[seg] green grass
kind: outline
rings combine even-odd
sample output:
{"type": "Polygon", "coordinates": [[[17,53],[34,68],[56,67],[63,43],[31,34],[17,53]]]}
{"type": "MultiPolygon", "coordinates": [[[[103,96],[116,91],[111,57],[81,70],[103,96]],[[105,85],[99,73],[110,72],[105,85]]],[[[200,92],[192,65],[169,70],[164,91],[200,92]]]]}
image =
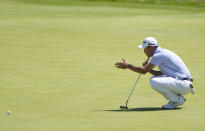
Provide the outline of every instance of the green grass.
{"type": "Polygon", "coordinates": [[[119,4],[120,3],[133,4],[138,4],[142,3],[144,4],[161,5],[173,5],[186,6],[201,7],[205,7],[205,1],[203,0],[34,0],[14,0],[17,1],[29,3],[41,4],[45,4],[62,5],[69,5],[73,3],[85,2],[83,3],[86,4],[88,2],[103,2],[105,5],[105,2],[109,2],[109,4],[111,4],[110,2],[119,4]]]}
{"type": "Polygon", "coordinates": [[[54,130],[98,131],[139,130],[161,130],[176,131],[180,130],[194,131],[204,131],[205,114],[204,95],[205,91],[204,86],[205,73],[204,69],[205,63],[204,55],[205,45],[205,15],[204,8],[194,8],[196,7],[140,4],[120,3],[76,1],[66,1],[66,4],[58,4],[40,3],[32,1],[28,2],[17,0],[1,0],[0,5],[0,95],[0,127],[1,131],[24,131],[41,130],[39,131],[54,130]],[[178,110],[173,110],[167,111],[159,109],[162,105],[168,103],[165,99],[149,87],[149,74],[142,77],[139,82],[129,104],[131,111],[119,111],[119,106],[125,104],[125,101],[138,75],[128,70],[123,71],[114,68],[114,63],[124,57],[131,63],[140,65],[146,58],[142,50],[138,50],[137,47],[146,36],[153,36],[157,38],[161,46],[169,49],[179,54],[189,68],[195,81],[196,95],[187,94],[187,102],[178,110]],[[12,111],[11,115],[5,115],[8,110],[12,111]]]}

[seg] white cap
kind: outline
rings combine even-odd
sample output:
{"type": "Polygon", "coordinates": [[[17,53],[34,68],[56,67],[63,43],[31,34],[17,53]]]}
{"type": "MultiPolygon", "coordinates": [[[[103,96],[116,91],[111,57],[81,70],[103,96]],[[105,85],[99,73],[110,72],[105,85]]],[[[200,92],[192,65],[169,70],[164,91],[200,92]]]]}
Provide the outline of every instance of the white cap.
{"type": "Polygon", "coordinates": [[[140,46],[137,47],[140,48],[145,48],[149,46],[158,46],[157,41],[154,37],[146,37],[143,42],[140,46]]]}

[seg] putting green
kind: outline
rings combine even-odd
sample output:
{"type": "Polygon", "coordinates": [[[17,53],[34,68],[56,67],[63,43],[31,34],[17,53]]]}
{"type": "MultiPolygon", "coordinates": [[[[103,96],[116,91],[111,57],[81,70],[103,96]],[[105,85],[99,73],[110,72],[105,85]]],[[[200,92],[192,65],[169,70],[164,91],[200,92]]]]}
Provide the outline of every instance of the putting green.
{"type": "Polygon", "coordinates": [[[36,3],[28,0],[0,0],[0,7],[0,95],[0,129],[3,131],[53,130],[72,130],[93,131],[100,130],[104,131],[135,130],[182,130],[191,131],[195,130],[200,131],[204,130],[205,114],[204,95],[205,91],[204,86],[205,72],[204,68],[205,64],[204,54],[205,46],[205,9],[196,7],[140,4],[99,2],[73,1],[48,3],[38,0],[36,3]],[[187,101],[181,109],[173,110],[161,110],[160,107],[168,102],[164,98],[150,88],[149,83],[150,74],[142,76],[129,102],[129,111],[121,111],[118,106],[125,105],[125,101],[138,75],[128,70],[119,70],[114,67],[114,63],[120,60],[124,56],[131,64],[140,65],[146,58],[142,50],[138,50],[137,47],[146,36],[153,36],[157,38],[160,45],[173,51],[180,55],[189,69],[194,79],[194,84],[196,91],[196,95],[186,94],[187,101]],[[12,113],[9,115],[6,114],[9,109],[12,113]]]}

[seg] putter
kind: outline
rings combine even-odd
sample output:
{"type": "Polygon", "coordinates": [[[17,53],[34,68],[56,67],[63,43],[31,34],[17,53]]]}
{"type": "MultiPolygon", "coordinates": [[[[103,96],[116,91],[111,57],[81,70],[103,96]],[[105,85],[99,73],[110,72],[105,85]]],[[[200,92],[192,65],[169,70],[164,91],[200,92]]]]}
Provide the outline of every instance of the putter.
{"type": "MultiPolygon", "coordinates": [[[[132,94],[132,93],[134,90],[141,76],[141,74],[140,74],[137,79],[129,95],[127,100],[126,101],[126,106],[120,106],[121,109],[128,109],[128,106],[127,105],[130,98],[132,94]]],[[[147,64],[150,58],[149,56],[146,61],[146,62],[143,63],[143,66],[147,64]]]]}
{"type": "Polygon", "coordinates": [[[121,109],[128,109],[128,106],[127,105],[130,98],[132,94],[132,93],[134,90],[141,76],[141,74],[140,74],[137,79],[129,95],[127,100],[126,101],[126,106],[120,106],[121,109]]]}

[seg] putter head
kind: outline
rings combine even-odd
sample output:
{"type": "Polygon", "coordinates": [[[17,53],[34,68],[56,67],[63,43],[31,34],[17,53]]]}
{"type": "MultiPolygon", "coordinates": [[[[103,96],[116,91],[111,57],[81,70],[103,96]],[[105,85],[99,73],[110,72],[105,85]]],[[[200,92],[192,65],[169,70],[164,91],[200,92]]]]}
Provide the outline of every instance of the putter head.
{"type": "Polygon", "coordinates": [[[128,107],[126,106],[120,106],[121,109],[128,109],[128,107]]]}

